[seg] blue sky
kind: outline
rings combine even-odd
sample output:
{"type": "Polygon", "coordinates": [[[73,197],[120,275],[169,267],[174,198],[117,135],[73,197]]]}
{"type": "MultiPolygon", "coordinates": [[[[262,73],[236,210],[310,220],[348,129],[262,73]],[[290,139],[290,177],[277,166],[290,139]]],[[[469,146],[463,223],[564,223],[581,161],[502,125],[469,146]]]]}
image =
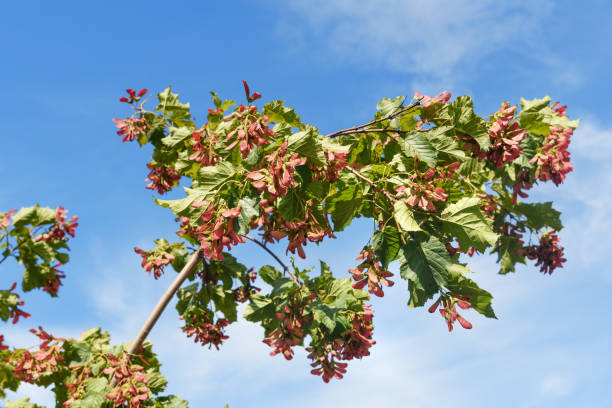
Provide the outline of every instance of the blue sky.
{"type": "MultiPolygon", "coordinates": [[[[611,309],[612,276],[608,260],[612,209],[612,123],[607,97],[612,91],[609,70],[612,59],[612,27],[608,22],[612,9],[608,2],[537,1],[475,0],[440,1],[288,0],[237,2],[140,1],[122,2],[3,2],[0,14],[1,85],[0,114],[3,124],[0,153],[0,211],[38,203],[49,206],[63,205],[81,218],[60,298],[50,299],[45,293],[30,293],[24,298],[32,318],[18,325],[1,327],[9,343],[22,346],[36,343],[27,330],[40,324],[60,337],[76,336],[86,328],[100,326],[109,330],[115,343],[131,339],[172,277],[170,273],[158,281],[145,274],[132,247],[151,247],[153,238],[176,236],[172,214],[154,205],[152,193],[144,188],[149,150],[121,143],[110,120],[128,113],[117,101],[127,87],[158,92],[171,84],[200,119],[210,106],[209,89],[236,100],[243,98],[242,78],[267,100],[282,99],[297,110],[303,120],[327,132],[370,120],[380,98],[448,90],[455,96],[470,94],[480,114],[494,112],[502,102],[549,95],[567,105],[570,116],[582,120],[570,146],[575,169],[562,187],[540,186],[530,198],[555,201],[566,227],[561,234],[568,262],[552,276],[543,276],[533,267],[519,267],[515,275],[498,277],[493,259],[485,256],[469,261],[477,283],[493,292],[497,321],[470,315],[474,330],[447,332],[443,320],[420,309],[408,310],[406,285],[401,279],[383,299],[374,300],[377,344],[369,358],[350,363],[347,378],[327,385],[311,374],[303,351],[291,361],[269,356],[260,329],[245,321],[230,326],[228,343],[217,353],[194,344],[182,334],[176,312],[169,308],[151,334],[169,384],[168,392],[181,395],[195,407],[260,407],[413,406],[578,407],[611,406],[612,331],[606,318],[611,309]]],[[[351,267],[368,234],[358,222],[336,240],[306,249],[313,264],[326,260],[339,275],[351,267]]],[[[272,262],[256,247],[246,244],[235,251],[243,263],[254,266],[272,262]]],[[[17,394],[52,407],[50,392],[25,386],[17,394]]],[[[18,266],[2,264],[6,287],[22,272],[18,266]]]]}

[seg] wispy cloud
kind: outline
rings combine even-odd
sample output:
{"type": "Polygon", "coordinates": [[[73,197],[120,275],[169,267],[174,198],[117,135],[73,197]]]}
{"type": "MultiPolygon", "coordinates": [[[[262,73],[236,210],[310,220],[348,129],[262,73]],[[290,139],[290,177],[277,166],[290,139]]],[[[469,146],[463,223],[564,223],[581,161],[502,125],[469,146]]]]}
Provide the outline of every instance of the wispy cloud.
{"type": "Polygon", "coordinates": [[[382,67],[391,71],[413,73],[443,78],[456,74],[456,66],[475,68],[495,54],[501,55],[505,52],[515,54],[529,47],[530,40],[537,38],[540,23],[551,11],[553,3],[547,0],[535,3],[525,2],[482,0],[473,1],[463,0],[449,2],[441,0],[391,0],[382,2],[377,0],[290,0],[288,4],[288,17],[280,24],[284,34],[291,37],[296,44],[308,45],[309,38],[315,39],[320,59],[332,63],[349,63],[366,69],[382,67]]]}

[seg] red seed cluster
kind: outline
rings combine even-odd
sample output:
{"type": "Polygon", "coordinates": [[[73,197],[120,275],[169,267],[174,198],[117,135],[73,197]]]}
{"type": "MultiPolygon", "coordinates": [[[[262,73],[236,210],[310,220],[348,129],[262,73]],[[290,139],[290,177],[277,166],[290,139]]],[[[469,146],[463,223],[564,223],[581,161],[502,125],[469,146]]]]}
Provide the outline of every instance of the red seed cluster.
{"type": "Polygon", "coordinates": [[[484,159],[493,164],[500,170],[505,162],[511,162],[520,156],[522,149],[518,144],[526,137],[526,130],[519,127],[519,123],[515,121],[516,105],[511,107],[507,104],[503,104],[499,111],[493,116],[493,120],[488,129],[491,145],[488,152],[478,151],[478,158],[484,159]]]}
{"type": "Polygon", "coordinates": [[[286,140],[281,146],[266,159],[267,164],[263,168],[251,172],[246,175],[247,179],[252,180],[251,185],[260,193],[265,191],[269,195],[268,202],[273,202],[277,197],[281,197],[287,194],[289,188],[299,187],[299,183],[294,179],[295,175],[295,167],[300,166],[305,164],[307,160],[305,157],[300,157],[298,153],[288,155],[286,151],[288,144],[286,140]]]}
{"type": "Polygon", "coordinates": [[[145,119],[141,118],[126,118],[122,120],[120,119],[112,119],[118,129],[117,134],[123,137],[123,142],[129,142],[137,139],[141,135],[146,135],[150,129],[150,125],[145,119]]]}
{"type": "Polygon", "coordinates": [[[537,165],[535,177],[542,181],[552,180],[557,186],[565,180],[566,174],[573,170],[573,166],[570,160],[570,152],[567,150],[569,146],[571,137],[573,133],[573,129],[569,128],[555,127],[550,127],[550,133],[545,139],[541,149],[529,162],[537,165]]]}
{"type": "Polygon", "coordinates": [[[405,185],[394,187],[397,199],[403,199],[408,207],[420,209],[427,211],[435,211],[436,209],[434,202],[445,202],[448,196],[443,187],[438,186],[446,179],[453,178],[453,173],[460,167],[460,162],[455,162],[444,169],[440,169],[433,167],[429,168],[426,172],[422,173],[417,169],[409,178],[405,185]]]}
{"type": "Polygon", "coordinates": [[[492,219],[494,218],[494,215],[497,211],[499,207],[499,204],[495,196],[488,194],[485,193],[481,194],[477,194],[478,197],[484,200],[484,203],[481,208],[485,212],[486,216],[492,219]]]}
{"type": "Polygon", "coordinates": [[[364,357],[370,355],[369,349],[376,343],[372,338],[373,334],[373,325],[372,321],[373,315],[370,305],[364,304],[364,311],[361,313],[354,313],[352,320],[352,328],[340,339],[336,339],[334,342],[313,347],[307,348],[309,359],[313,360],[311,373],[314,375],[320,375],[325,383],[329,382],[332,378],[341,379],[346,372],[347,363],[341,362],[364,357]]]}
{"type": "MultiPolygon", "coordinates": [[[[22,300],[17,302],[14,306],[9,306],[9,318],[12,318],[12,323],[14,324],[18,323],[18,322],[21,317],[26,318],[30,318],[32,315],[18,308],[24,305],[24,301],[22,300]]],[[[15,281],[9,290],[11,293],[16,287],[17,283],[15,281]]],[[[19,294],[14,293],[18,300],[20,298],[19,294]]]]}
{"type": "Polygon", "coordinates": [[[11,219],[12,215],[16,213],[16,211],[18,210],[14,209],[12,210],[11,210],[6,213],[5,214],[3,218],[0,222],[0,228],[6,229],[7,228],[11,225],[11,219]]]}
{"type": "Polygon", "coordinates": [[[195,161],[199,163],[203,166],[210,166],[216,164],[219,160],[219,158],[214,151],[214,147],[217,143],[217,139],[214,134],[210,133],[205,129],[202,129],[193,131],[192,135],[193,141],[192,147],[193,153],[189,156],[189,160],[195,161]],[[207,137],[203,137],[205,131],[207,137]]]}
{"type": "Polygon", "coordinates": [[[66,339],[55,337],[46,332],[40,326],[38,331],[31,329],[30,331],[42,340],[42,342],[36,351],[32,352],[26,349],[22,351],[17,359],[11,361],[14,375],[21,380],[29,383],[33,383],[44,375],[52,374],[58,370],[58,362],[64,361],[63,350],[60,343],[66,339]]]}
{"type": "Polygon", "coordinates": [[[386,270],[382,269],[380,262],[376,257],[372,247],[364,247],[356,259],[364,261],[355,268],[349,270],[353,278],[356,282],[351,286],[356,289],[363,289],[367,284],[368,288],[368,292],[380,297],[384,296],[382,285],[389,287],[395,283],[387,279],[393,275],[392,273],[386,270]]]}
{"type": "Polygon", "coordinates": [[[420,99],[420,102],[423,107],[427,107],[433,104],[438,103],[445,103],[449,101],[452,95],[447,91],[443,91],[434,97],[429,96],[420,94],[419,92],[415,92],[413,99],[420,99]]]}
{"type": "Polygon", "coordinates": [[[150,398],[151,394],[148,385],[149,378],[144,372],[144,367],[132,363],[127,355],[119,356],[108,354],[107,356],[109,367],[103,370],[104,374],[108,375],[117,380],[117,384],[112,391],[106,394],[106,398],[112,401],[113,407],[124,406],[131,408],[137,408],[142,406],[150,398]]]}
{"type": "Polygon", "coordinates": [[[567,260],[563,257],[564,253],[564,248],[559,245],[559,239],[555,231],[553,230],[545,233],[541,236],[539,244],[527,247],[525,253],[528,259],[537,260],[535,266],[540,266],[540,271],[546,274],[552,274],[555,269],[562,266],[562,264],[567,260]]]}
{"type": "Polygon", "coordinates": [[[118,100],[121,102],[129,103],[131,104],[136,101],[138,101],[149,91],[146,89],[141,89],[137,94],[135,90],[129,88],[125,90],[128,94],[129,98],[126,97],[122,97],[118,100]]]}
{"type": "Polygon", "coordinates": [[[261,116],[257,111],[257,107],[253,106],[238,105],[238,110],[229,115],[228,118],[235,117],[242,121],[237,128],[228,133],[225,140],[230,143],[224,150],[228,151],[233,149],[238,144],[239,150],[243,159],[247,157],[251,150],[256,146],[262,146],[270,143],[270,138],[274,138],[275,134],[268,126],[269,119],[268,115],[261,116]]]}
{"type": "Polygon", "coordinates": [[[513,198],[512,203],[515,204],[517,200],[517,196],[520,196],[522,198],[527,198],[529,195],[522,190],[528,190],[532,188],[533,184],[530,173],[528,169],[523,169],[517,173],[516,178],[516,182],[513,188],[513,198]]]}
{"type": "Polygon", "coordinates": [[[187,235],[199,242],[205,256],[209,259],[224,260],[222,253],[224,245],[229,250],[234,245],[245,242],[245,238],[235,233],[233,219],[239,217],[242,207],[240,206],[229,209],[222,209],[218,210],[214,208],[213,204],[207,201],[204,201],[192,204],[193,208],[206,208],[199,217],[201,225],[197,226],[191,226],[189,217],[184,217],[180,218],[181,223],[181,229],[176,233],[180,236],[187,235]]]}
{"type": "Polygon", "coordinates": [[[172,167],[164,166],[155,167],[147,163],[147,167],[151,171],[145,180],[151,182],[146,187],[147,189],[156,190],[159,194],[163,194],[172,189],[178,182],[181,178],[181,175],[175,170],[172,167]]]}
{"type": "Polygon", "coordinates": [[[203,346],[208,345],[209,349],[213,346],[218,350],[220,345],[229,338],[224,332],[225,327],[230,324],[229,320],[222,318],[218,319],[214,324],[206,313],[187,313],[184,318],[182,315],[181,318],[185,320],[185,325],[182,329],[183,331],[189,338],[194,337],[194,342],[199,343],[203,346]]]}
{"type": "Polygon", "coordinates": [[[75,230],[78,225],[78,216],[74,216],[67,221],[67,216],[68,210],[66,210],[59,205],[56,209],[56,219],[55,223],[48,232],[36,237],[36,241],[44,240],[45,242],[65,240],[66,235],[73,237],[75,236],[75,230]]]}
{"type": "Polygon", "coordinates": [[[134,247],[134,251],[142,257],[142,261],[141,266],[145,269],[147,273],[153,272],[154,279],[158,279],[164,272],[165,265],[169,264],[175,259],[174,255],[167,253],[158,254],[153,251],[145,251],[139,248],[134,247]]]}
{"type": "Polygon", "coordinates": [[[432,313],[439,309],[440,314],[445,318],[449,332],[453,330],[453,326],[456,321],[459,321],[460,325],[465,329],[472,329],[472,324],[464,318],[457,312],[456,307],[457,306],[464,310],[472,307],[471,303],[469,302],[467,298],[463,296],[443,295],[427,310],[432,313]]]}
{"type": "Polygon", "coordinates": [[[63,264],[59,263],[52,267],[51,266],[54,275],[46,278],[44,283],[43,290],[47,292],[52,296],[57,296],[58,291],[60,286],[62,286],[62,280],[67,276],[63,272],[58,269],[57,268],[63,264]]]}
{"type": "Polygon", "coordinates": [[[312,181],[316,181],[324,178],[331,183],[335,183],[339,178],[339,173],[343,168],[348,166],[348,162],[346,156],[347,152],[340,152],[324,151],[327,161],[326,165],[320,166],[310,165],[310,168],[313,174],[312,177],[312,181]]]}
{"type": "Polygon", "coordinates": [[[267,335],[263,342],[274,349],[269,355],[274,356],[281,353],[288,361],[292,359],[294,352],[292,347],[302,343],[305,333],[303,327],[306,322],[304,315],[304,309],[309,302],[309,299],[298,300],[294,297],[289,300],[288,304],[283,306],[281,311],[276,313],[275,316],[279,321],[279,327],[267,335]]]}

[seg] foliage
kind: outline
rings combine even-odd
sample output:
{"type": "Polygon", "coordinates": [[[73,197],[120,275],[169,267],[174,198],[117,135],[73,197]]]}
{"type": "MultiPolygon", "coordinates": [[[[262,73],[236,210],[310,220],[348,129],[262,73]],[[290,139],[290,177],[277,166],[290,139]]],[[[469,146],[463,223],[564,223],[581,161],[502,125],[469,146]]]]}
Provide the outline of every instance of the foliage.
{"type": "MultiPolygon", "coordinates": [[[[471,97],[461,96],[452,101],[446,91],[432,98],[417,93],[408,104],[405,97],[385,98],[379,103],[373,121],[324,136],[279,100],[256,106],[261,94],[252,92],[244,81],[247,105],[224,100],[211,92],[214,107],[208,110],[206,124],[197,124],[189,108],[170,87],[157,95],[158,103],[151,112],[144,107],[147,90],[131,91],[120,100],[131,105],[133,116],[114,120],[123,141],[153,146],[146,187],[163,194],[182,184],[186,195],[176,200],[155,199],[157,204],[170,210],[178,222],[178,243],[158,238],[152,250],[135,249],[146,271],[158,279],[168,264],[178,272],[187,270],[190,283],[177,291],[177,310],[184,323],[183,331],[194,341],[218,349],[228,338],[225,328],[237,320],[237,304],[247,303],[243,318],[261,325],[270,354],[292,359],[295,347],[306,347],[313,373],[327,382],[345,376],[348,361],[367,356],[375,343],[370,294],[383,298],[385,287],[393,286],[391,265],[397,261],[401,278],[407,281],[409,307],[420,307],[433,300],[429,312],[439,311],[451,331],[456,321],[467,330],[473,326],[457,309],[472,310],[493,319],[492,295],[467,276],[470,272],[461,254],[496,252],[502,275],[515,270],[515,264],[534,259],[542,272],[550,274],[565,261],[557,233],[563,226],[551,203],[526,203],[527,191],[540,182],[561,183],[572,169],[568,148],[571,136],[578,123],[567,118],[565,109],[547,99],[521,100],[521,110],[505,101],[495,113],[482,117],[475,113],[471,97]],[[359,217],[371,219],[375,229],[356,258],[361,262],[345,274],[335,274],[321,261],[317,272],[285,263],[268,245],[286,242],[286,251],[306,259],[306,247],[333,238],[359,217]],[[272,255],[280,266],[265,265],[256,271],[239,263],[230,250],[250,239],[272,255]],[[199,261],[189,270],[192,259],[199,261]]],[[[78,340],[57,338],[40,329],[34,333],[43,341],[37,350],[1,351],[10,363],[0,370],[5,388],[15,388],[20,380],[53,387],[59,406],[130,406],[183,407],[187,404],[176,397],[159,397],[166,385],[149,342],[137,353],[128,354],[126,346],[110,346],[108,335],[95,328],[84,333],[78,340]]],[[[39,239],[25,232],[41,218],[51,224],[58,215],[37,207],[29,213],[0,213],[4,235],[33,242],[19,248],[19,256],[27,247],[47,263],[65,256],[45,238],[39,239]],[[13,232],[7,233],[12,218],[13,232]]],[[[6,306],[5,320],[16,315],[18,297],[7,290],[0,298],[6,306]]],[[[44,286],[45,281],[33,272],[23,290],[44,286]]],[[[6,247],[5,256],[17,256],[16,247],[6,247]]],[[[24,400],[13,406],[33,406],[24,400]]],[[[26,264],[27,274],[36,265],[26,264]]]]}

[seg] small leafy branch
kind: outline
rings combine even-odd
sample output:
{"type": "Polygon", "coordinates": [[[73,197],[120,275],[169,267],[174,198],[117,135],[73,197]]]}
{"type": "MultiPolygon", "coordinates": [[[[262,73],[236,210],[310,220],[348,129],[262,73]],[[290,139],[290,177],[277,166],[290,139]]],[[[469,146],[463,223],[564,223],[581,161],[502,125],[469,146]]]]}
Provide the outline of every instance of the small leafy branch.
{"type": "Polygon", "coordinates": [[[417,308],[431,302],[428,311],[440,313],[450,332],[457,321],[466,330],[473,326],[458,310],[472,310],[493,319],[492,295],[467,276],[471,273],[460,254],[496,253],[501,275],[515,271],[515,264],[533,260],[548,275],[565,262],[557,233],[563,226],[551,203],[522,202],[535,184],[551,181],[558,186],[572,170],[568,145],[578,122],[569,120],[563,108],[549,99],[521,100],[521,109],[504,101],[495,113],[484,117],[475,114],[471,97],[461,96],[452,101],[446,91],[434,97],[417,94],[406,104],[406,97],[381,100],[372,121],[322,136],[316,127],[303,123],[294,110],[278,100],[256,106],[261,94],[252,92],[244,81],[247,105],[221,99],[211,91],[214,107],[208,110],[206,124],[197,124],[187,104],[168,88],[157,95],[159,103],[152,111],[144,108],[147,90],[131,91],[120,101],[130,104],[134,114],[124,119],[114,119],[122,141],[154,146],[146,187],[162,195],[182,184],[186,195],[178,200],[155,199],[157,204],[170,210],[178,221],[177,243],[158,238],[151,250],[135,248],[147,273],[157,279],[169,264],[178,274],[131,343],[113,348],[99,330],[88,331],[78,340],[57,339],[41,330],[35,333],[44,341],[37,352],[48,357],[31,359],[23,350],[11,351],[12,378],[42,385],[53,384],[58,403],[66,407],[95,406],[187,406],[179,397],[156,397],[164,388],[157,361],[144,340],[173,296],[178,296],[177,308],[186,335],[202,345],[219,349],[228,338],[225,328],[236,321],[238,304],[247,303],[244,319],[261,324],[270,354],[292,359],[295,347],[306,347],[313,373],[327,382],[345,376],[348,361],[368,356],[375,341],[370,295],[383,297],[385,288],[394,285],[390,265],[397,260],[401,278],[408,282],[408,305],[417,308]],[[305,259],[308,244],[322,244],[361,217],[372,219],[374,230],[357,256],[358,264],[347,272],[333,273],[325,262],[320,262],[318,273],[300,268],[272,250],[272,244],[286,243],[286,251],[305,259]],[[256,271],[243,265],[231,253],[232,248],[249,240],[259,246],[278,266],[266,265],[256,271]],[[32,359],[50,364],[26,366],[32,359]]]}

